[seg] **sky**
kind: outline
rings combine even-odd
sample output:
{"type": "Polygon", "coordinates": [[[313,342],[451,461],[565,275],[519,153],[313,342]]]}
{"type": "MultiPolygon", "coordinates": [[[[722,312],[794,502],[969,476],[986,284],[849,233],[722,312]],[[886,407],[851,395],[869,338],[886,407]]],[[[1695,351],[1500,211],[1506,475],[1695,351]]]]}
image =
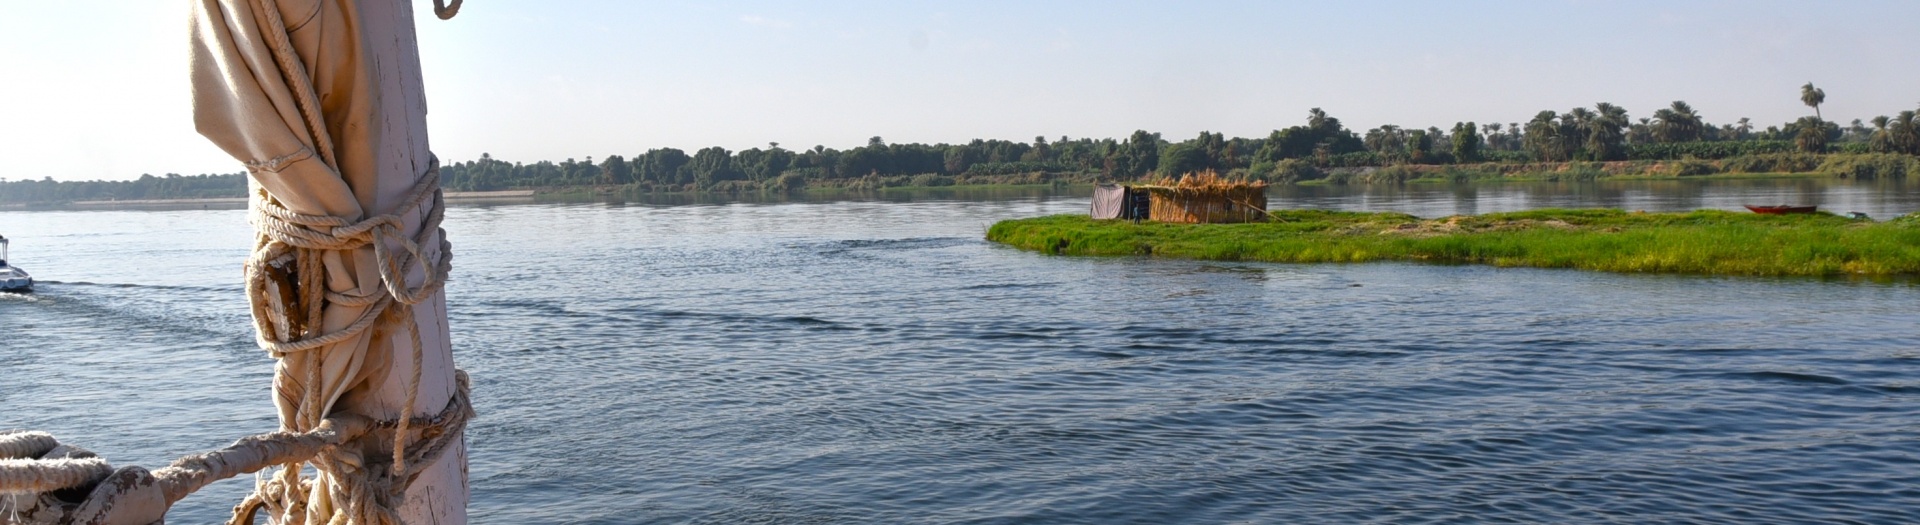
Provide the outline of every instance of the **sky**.
{"type": "MultiPolygon", "coordinates": [[[[451,22],[432,17],[430,0],[414,1],[434,149],[443,160],[468,160],[483,154],[521,162],[638,154],[654,148],[855,147],[878,135],[889,142],[956,143],[978,138],[1124,137],[1139,128],[1179,141],[1206,130],[1250,138],[1304,122],[1309,108],[1320,107],[1358,132],[1382,125],[1450,128],[1454,122],[1524,122],[1540,111],[1614,102],[1639,119],[1677,99],[1688,101],[1713,125],[1750,117],[1763,128],[1811,114],[1799,100],[1799,86],[1810,81],[1826,91],[1825,117],[1843,123],[1920,107],[1920,41],[1911,30],[1920,2],[1728,0],[1326,1],[852,1],[838,2],[555,0],[470,0],[451,22]]],[[[188,0],[0,0],[0,178],[82,180],[241,171],[240,165],[193,132],[186,65],[188,0]]]]}

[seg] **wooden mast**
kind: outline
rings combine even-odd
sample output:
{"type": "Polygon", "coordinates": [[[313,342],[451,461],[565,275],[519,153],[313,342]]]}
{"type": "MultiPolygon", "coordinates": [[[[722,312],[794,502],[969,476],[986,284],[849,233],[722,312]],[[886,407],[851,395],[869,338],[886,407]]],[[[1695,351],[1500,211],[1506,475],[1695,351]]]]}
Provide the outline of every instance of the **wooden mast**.
{"type": "MultiPolygon", "coordinates": [[[[377,92],[384,94],[377,103],[375,124],[386,129],[374,151],[377,164],[377,184],[375,210],[398,209],[431,162],[426,121],[427,109],[411,0],[361,0],[364,38],[373,63],[377,92]]],[[[465,525],[468,496],[464,437],[413,483],[398,511],[406,524],[465,525]]],[[[411,308],[423,349],[419,391],[412,416],[430,416],[446,405],[455,392],[455,371],[443,292],[411,308]]],[[[342,398],[341,410],[397,418],[406,402],[412,365],[410,349],[413,342],[402,330],[386,334],[393,350],[384,354],[390,374],[372,395],[362,399],[342,398]]],[[[426,209],[406,219],[405,235],[410,237],[419,231],[426,209]]],[[[417,282],[425,277],[418,266],[410,269],[408,281],[417,282]]],[[[436,247],[438,238],[422,244],[436,247]]]]}

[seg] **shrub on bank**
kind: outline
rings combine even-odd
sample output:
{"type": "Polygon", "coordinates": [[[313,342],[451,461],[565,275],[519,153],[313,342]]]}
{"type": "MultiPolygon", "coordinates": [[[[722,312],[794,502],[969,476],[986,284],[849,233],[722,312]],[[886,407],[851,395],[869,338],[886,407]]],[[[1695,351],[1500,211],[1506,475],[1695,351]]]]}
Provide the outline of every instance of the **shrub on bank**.
{"type": "Polygon", "coordinates": [[[1920,162],[1913,156],[1885,153],[1870,153],[1866,154],[1830,154],[1819,164],[1818,171],[1839,177],[1860,180],[1891,179],[1901,179],[1911,176],[1920,178],[1920,162]]]}
{"type": "Polygon", "coordinates": [[[1256,163],[1248,171],[1251,178],[1272,183],[1294,183],[1324,179],[1328,174],[1305,159],[1284,159],[1277,162],[1262,162],[1256,163]]]}
{"type": "Polygon", "coordinates": [[[1710,175],[1719,172],[1713,163],[1693,158],[1688,158],[1671,162],[1665,164],[1665,174],[1680,177],[1710,175]]]}
{"type": "Polygon", "coordinates": [[[1599,179],[1607,175],[1601,164],[1596,162],[1572,162],[1567,165],[1566,169],[1547,173],[1545,179],[1552,181],[1591,181],[1599,179]]]}
{"type": "Polygon", "coordinates": [[[790,192],[803,190],[807,184],[807,180],[805,176],[790,170],[784,172],[778,177],[767,182],[767,189],[771,191],[777,191],[790,192]]]}
{"type": "Polygon", "coordinates": [[[950,186],[954,185],[954,179],[949,177],[933,173],[915,175],[911,180],[910,186],[923,187],[935,187],[950,186]]]}
{"type": "Polygon", "coordinates": [[[1748,155],[1791,153],[1797,151],[1796,145],[1790,141],[1722,141],[1710,142],[1655,143],[1631,144],[1627,146],[1627,158],[1631,160],[1675,160],[1687,158],[1715,160],[1748,155]]]}
{"type": "Polygon", "coordinates": [[[1729,158],[1721,162],[1721,170],[1730,173],[1802,173],[1816,171],[1823,160],[1820,155],[1800,152],[1748,155],[1729,158]]]}

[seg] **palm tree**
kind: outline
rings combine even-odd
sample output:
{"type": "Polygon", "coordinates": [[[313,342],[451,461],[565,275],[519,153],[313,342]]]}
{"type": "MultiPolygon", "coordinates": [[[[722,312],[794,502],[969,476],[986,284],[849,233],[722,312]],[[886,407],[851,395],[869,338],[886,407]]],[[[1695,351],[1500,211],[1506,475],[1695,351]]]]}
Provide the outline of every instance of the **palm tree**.
{"type": "Polygon", "coordinates": [[[1579,150],[1586,142],[1589,131],[1589,127],[1596,118],[1596,113],[1584,107],[1577,107],[1570,110],[1562,119],[1562,139],[1566,143],[1561,147],[1570,154],[1575,151],[1579,150]]]}
{"type": "Polygon", "coordinates": [[[1825,152],[1828,141],[1828,130],[1824,121],[1817,117],[1803,117],[1794,124],[1798,128],[1794,135],[1794,142],[1799,149],[1804,152],[1815,153],[1825,152]]]}
{"type": "Polygon", "coordinates": [[[1486,124],[1483,128],[1485,131],[1485,142],[1490,149],[1497,150],[1504,150],[1504,136],[1501,131],[1503,127],[1502,123],[1495,122],[1486,124]]]}
{"type": "Polygon", "coordinates": [[[1627,124],[1629,120],[1627,112],[1623,107],[1604,102],[1596,103],[1595,110],[1602,117],[1617,120],[1623,125],[1627,124]]]}
{"type": "Polygon", "coordinates": [[[1915,111],[1902,111],[1889,125],[1891,138],[1896,151],[1904,153],[1920,153],[1920,129],[1915,128],[1920,125],[1916,120],[1915,111]]]}
{"type": "Polygon", "coordinates": [[[1625,109],[1608,103],[1602,102],[1596,104],[1595,116],[1586,124],[1586,148],[1594,160],[1618,160],[1624,157],[1624,148],[1625,134],[1623,130],[1629,123],[1625,109]]]}
{"type": "Polygon", "coordinates": [[[1883,153],[1893,152],[1895,148],[1889,127],[1891,120],[1886,116],[1877,116],[1870,120],[1875,127],[1869,139],[1869,147],[1871,151],[1883,153]]]}
{"type": "Polygon", "coordinates": [[[1695,140],[1699,138],[1702,121],[1698,114],[1685,101],[1674,101],[1670,108],[1665,108],[1655,112],[1654,117],[1653,131],[1656,137],[1663,142],[1682,142],[1695,140]]]}
{"type": "Polygon", "coordinates": [[[1672,109],[1662,108],[1654,112],[1652,119],[1651,129],[1656,139],[1662,142],[1674,142],[1674,137],[1678,134],[1675,130],[1678,117],[1672,109]]]}
{"type": "Polygon", "coordinates": [[[1368,131],[1363,140],[1364,145],[1378,155],[1384,161],[1391,161],[1399,158],[1405,151],[1405,134],[1399,126],[1388,124],[1368,131]]]}
{"type": "Polygon", "coordinates": [[[1526,125],[1525,132],[1525,144],[1528,149],[1534,152],[1540,161],[1551,162],[1562,160],[1558,154],[1560,149],[1559,144],[1561,140],[1557,120],[1559,116],[1555,111],[1547,110],[1537,114],[1535,118],[1526,125]]]}
{"type": "Polygon", "coordinates": [[[1819,106],[1824,102],[1825,95],[1823,90],[1817,88],[1810,82],[1801,87],[1801,99],[1804,104],[1816,110],[1816,118],[1823,118],[1820,114],[1819,106]]]}

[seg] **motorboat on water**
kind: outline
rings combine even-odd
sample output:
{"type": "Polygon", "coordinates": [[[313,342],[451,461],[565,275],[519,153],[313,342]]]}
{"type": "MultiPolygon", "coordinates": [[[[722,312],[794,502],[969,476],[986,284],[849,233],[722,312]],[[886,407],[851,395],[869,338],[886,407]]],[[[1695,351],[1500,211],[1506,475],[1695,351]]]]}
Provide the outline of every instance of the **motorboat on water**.
{"type": "Polygon", "coordinates": [[[22,269],[10,265],[8,261],[8,241],[4,236],[0,236],[0,292],[30,292],[33,288],[33,281],[30,275],[22,269]]]}

